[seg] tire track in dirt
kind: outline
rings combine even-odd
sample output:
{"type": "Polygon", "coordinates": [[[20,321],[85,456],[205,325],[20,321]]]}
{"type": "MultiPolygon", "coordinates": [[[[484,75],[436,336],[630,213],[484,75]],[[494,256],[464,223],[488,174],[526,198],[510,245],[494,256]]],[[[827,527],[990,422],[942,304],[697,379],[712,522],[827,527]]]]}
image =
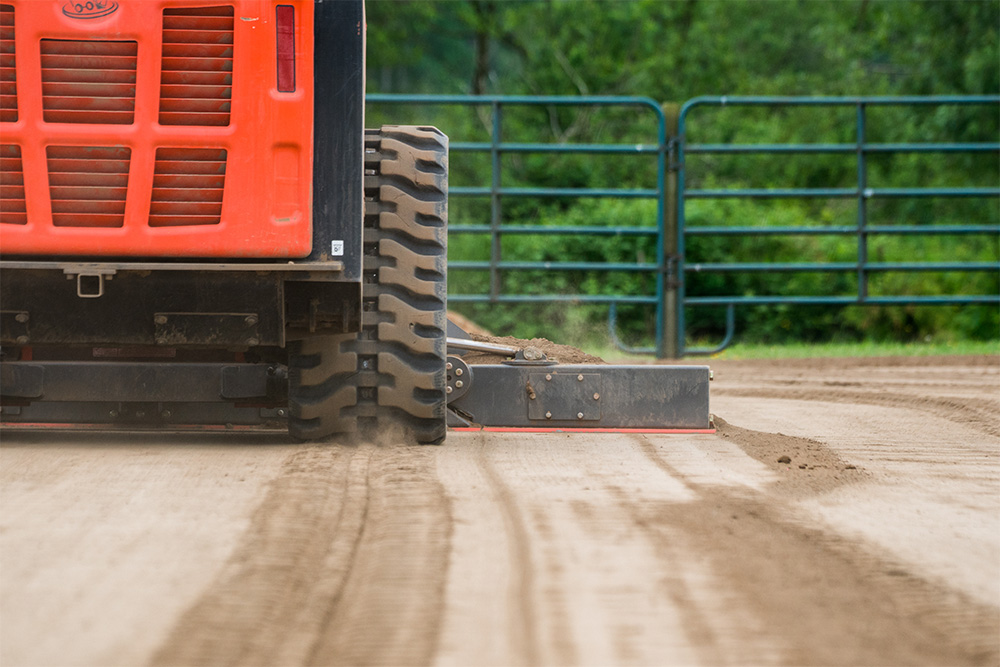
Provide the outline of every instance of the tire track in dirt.
{"type": "MultiPolygon", "coordinates": [[[[1000,662],[1000,610],[976,602],[907,572],[905,568],[808,522],[808,518],[794,508],[794,502],[813,487],[818,494],[853,481],[852,476],[838,477],[833,471],[819,484],[815,478],[807,485],[776,482],[764,492],[722,486],[692,485],[699,498],[692,503],[635,503],[622,493],[620,500],[655,541],[667,549],[679,530],[686,544],[708,565],[722,588],[735,594],[739,603],[780,644],[783,664],[806,665],[840,664],[985,665],[1000,662]]],[[[761,441],[770,437],[786,447],[801,439],[740,429],[723,424],[720,433],[756,458],[762,454],[761,441]]],[[[668,475],[677,476],[661,451],[645,437],[639,436],[644,453],[668,475]]],[[[803,443],[822,447],[822,443],[807,440],[803,443]]]]}
{"type": "Polygon", "coordinates": [[[475,441],[476,463],[483,473],[498,504],[508,536],[509,553],[508,560],[511,565],[511,584],[509,588],[507,605],[510,651],[519,658],[510,662],[514,664],[533,666],[540,664],[541,651],[537,632],[536,611],[533,603],[535,586],[529,536],[526,523],[510,488],[503,480],[488,454],[485,434],[479,434],[475,441]]]}
{"type": "MultiPolygon", "coordinates": [[[[289,636],[302,640],[296,631],[304,603],[309,599],[315,582],[323,580],[328,555],[336,543],[339,560],[330,571],[345,577],[350,570],[368,502],[367,473],[372,447],[309,447],[290,456],[251,519],[250,526],[215,582],[181,618],[152,660],[152,665],[270,665],[293,648],[287,644],[289,636]]],[[[333,604],[342,582],[332,579],[320,589],[330,598],[321,607],[333,604]]],[[[297,652],[308,653],[308,640],[297,652]]]]}
{"type": "Polygon", "coordinates": [[[250,526],[215,582],[182,617],[154,656],[152,665],[397,664],[428,664],[433,657],[439,632],[451,526],[446,497],[436,476],[432,448],[366,444],[355,446],[341,445],[309,448],[291,455],[251,519],[250,526]]]}
{"type": "Polygon", "coordinates": [[[449,502],[436,473],[436,447],[393,444],[378,446],[369,468],[369,501],[367,517],[350,576],[307,662],[312,665],[429,665],[437,650],[443,614],[452,525],[449,502]]]}
{"type": "MultiPolygon", "coordinates": [[[[538,556],[533,568],[539,573],[539,592],[546,608],[545,619],[548,632],[535,632],[547,640],[541,640],[550,646],[558,664],[567,665],[575,665],[580,663],[579,654],[573,636],[572,621],[568,607],[568,592],[562,584],[566,566],[563,555],[559,548],[558,528],[550,517],[550,509],[546,507],[535,507],[529,511],[531,525],[541,539],[535,541],[538,556]]],[[[538,618],[539,614],[533,614],[533,618],[538,618]]]]}
{"type": "MultiPolygon", "coordinates": [[[[681,625],[688,643],[699,655],[704,665],[722,665],[731,664],[708,615],[697,603],[697,598],[681,577],[664,577],[658,583],[674,606],[682,612],[681,625]]],[[[641,529],[655,546],[656,552],[666,571],[682,570],[682,564],[677,562],[676,534],[660,531],[661,525],[652,523],[638,511],[639,505],[620,487],[614,486],[609,489],[632,522],[641,529]]],[[[655,453],[656,449],[646,437],[632,435],[628,437],[638,443],[645,457],[664,474],[678,482],[691,491],[697,492],[698,488],[692,484],[676,469],[655,453]]]]}

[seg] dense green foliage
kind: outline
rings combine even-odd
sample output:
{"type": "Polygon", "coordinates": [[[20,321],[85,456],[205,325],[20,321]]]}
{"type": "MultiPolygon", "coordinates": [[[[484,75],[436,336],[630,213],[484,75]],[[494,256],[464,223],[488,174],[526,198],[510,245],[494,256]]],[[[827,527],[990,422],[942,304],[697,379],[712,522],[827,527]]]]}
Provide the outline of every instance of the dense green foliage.
{"type": "MultiPolygon", "coordinates": [[[[368,0],[368,88],[370,92],[479,94],[638,95],[678,103],[699,95],[896,95],[993,94],[1000,92],[1000,1],[804,1],[644,0],[600,2],[589,0],[488,1],[368,0]]],[[[842,308],[777,306],[739,309],[738,327],[742,341],[996,339],[1000,318],[995,306],[842,308]]],[[[856,113],[849,107],[830,110],[747,108],[698,109],[690,116],[690,143],[854,142],[856,113]]],[[[753,156],[691,155],[686,164],[690,187],[852,187],[857,181],[857,159],[851,155],[753,156]]],[[[638,109],[510,108],[503,118],[505,141],[654,143],[652,116],[638,109]]],[[[502,160],[504,186],[654,188],[657,167],[653,156],[510,155],[502,160]]],[[[934,141],[996,142],[1000,136],[1000,114],[995,106],[874,108],[868,113],[867,140],[877,142],[934,141]]],[[[691,200],[687,208],[688,226],[750,225],[771,226],[854,225],[858,203],[851,199],[691,200]]],[[[688,240],[687,262],[852,262],[858,254],[855,236],[693,237],[688,240]]],[[[867,175],[870,187],[997,186],[1000,181],[1000,156],[989,154],[889,154],[872,156],[867,175]]],[[[656,226],[655,201],[622,199],[504,198],[503,225],[656,226]]],[[[546,335],[582,344],[602,335],[606,306],[523,305],[457,307],[494,331],[522,336],[546,335]]],[[[504,261],[655,262],[654,239],[640,236],[503,235],[504,261]]],[[[696,274],[687,276],[688,295],[854,295],[858,284],[853,272],[775,274],[696,274]]],[[[1000,241],[995,235],[872,235],[868,250],[871,261],[999,261],[1000,241]]],[[[503,273],[502,291],[515,294],[653,294],[653,275],[640,272],[524,271],[503,273]]],[[[869,225],[1000,224],[1000,201],[989,199],[874,199],[869,208],[869,225]]],[[[371,105],[369,125],[387,122],[437,124],[456,141],[488,141],[490,134],[489,108],[371,105]]],[[[996,294],[1000,289],[996,271],[976,273],[883,273],[870,277],[871,295],[996,294]]],[[[628,343],[650,345],[655,320],[651,306],[620,307],[620,330],[628,343]]],[[[452,153],[452,185],[488,185],[489,157],[452,153]]],[[[689,336],[717,340],[724,320],[718,308],[688,308],[689,336]]],[[[450,260],[488,260],[492,251],[486,235],[452,235],[450,260]]],[[[451,224],[488,224],[489,199],[452,198],[451,224]]],[[[450,273],[451,293],[487,293],[490,275],[479,270],[450,273]]]]}

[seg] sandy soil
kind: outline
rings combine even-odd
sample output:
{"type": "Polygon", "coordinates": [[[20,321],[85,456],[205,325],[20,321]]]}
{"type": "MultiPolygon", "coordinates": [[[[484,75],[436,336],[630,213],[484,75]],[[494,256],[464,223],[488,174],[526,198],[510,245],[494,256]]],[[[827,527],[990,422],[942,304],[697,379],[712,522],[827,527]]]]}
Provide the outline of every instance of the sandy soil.
{"type": "MultiPolygon", "coordinates": [[[[491,335],[487,333],[470,333],[471,338],[476,341],[504,345],[520,349],[534,348],[544,353],[546,359],[567,364],[605,364],[604,360],[598,357],[587,353],[575,347],[555,343],[544,338],[522,339],[514,337],[504,337],[491,335]]],[[[464,359],[471,364],[492,364],[501,363],[510,357],[506,355],[481,352],[465,352],[464,359]]]]}
{"type": "Polygon", "coordinates": [[[1000,665],[1000,360],[995,357],[713,363],[712,405],[720,426],[717,435],[532,435],[453,433],[441,447],[405,447],[393,442],[308,447],[268,436],[4,433],[0,446],[0,666],[35,665],[1000,665]]]}

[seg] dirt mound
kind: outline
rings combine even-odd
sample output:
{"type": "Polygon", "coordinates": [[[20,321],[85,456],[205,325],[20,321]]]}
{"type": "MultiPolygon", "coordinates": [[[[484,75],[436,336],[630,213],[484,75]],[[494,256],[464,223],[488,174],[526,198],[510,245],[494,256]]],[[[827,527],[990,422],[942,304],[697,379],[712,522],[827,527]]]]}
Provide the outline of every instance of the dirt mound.
{"type": "MultiPolygon", "coordinates": [[[[520,348],[533,347],[542,351],[548,359],[568,364],[606,364],[604,360],[599,357],[588,354],[577,348],[571,346],[554,343],[544,338],[535,338],[528,340],[511,337],[500,337],[488,335],[469,333],[473,340],[477,341],[509,346],[520,348]]],[[[473,352],[469,351],[463,358],[468,362],[474,364],[490,364],[500,363],[509,358],[500,354],[473,352]]]]}

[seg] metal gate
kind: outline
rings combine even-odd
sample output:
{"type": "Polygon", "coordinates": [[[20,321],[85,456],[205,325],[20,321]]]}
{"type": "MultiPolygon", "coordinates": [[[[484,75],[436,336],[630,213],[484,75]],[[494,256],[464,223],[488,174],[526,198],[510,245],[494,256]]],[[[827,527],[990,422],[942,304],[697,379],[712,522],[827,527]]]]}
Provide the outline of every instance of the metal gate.
{"type": "MultiPolygon", "coordinates": [[[[949,97],[867,97],[845,98],[759,97],[700,97],[684,103],[679,115],[676,147],[678,256],[684,278],[680,285],[676,349],[679,354],[710,354],[727,347],[734,334],[734,309],[742,305],[935,305],[1000,304],[996,281],[987,293],[895,293],[872,289],[873,276],[914,272],[988,273],[1000,277],[1000,261],[873,261],[871,247],[877,239],[888,237],[965,237],[973,242],[991,244],[996,251],[1000,233],[998,198],[1000,141],[939,141],[872,140],[871,116],[887,109],[902,110],[909,115],[965,107],[992,107],[996,119],[1000,96],[957,96],[949,97]],[[734,107],[738,114],[754,108],[777,112],[795,109],[814,119],[817,134],[823,132],[823,113],[842,111],[837,119],[854,137],[841,143],[790,141],[780,143],[716,142],[690,141],[701,120],[696,112],[734,107]],[[737,156],[752,170],[754,157],[780,161],[792,156],[841,156],[851,162],[853,177],[849,183],[769,183],[762,187],[691,187],[694,180],[708,180],[690,165],[690,157],[707,156],[737,156]],[[826,258],[810,262],[754,261],[705,262],[691,256],[686,243],[697,237],[734,238],[765,237],[851,238],[855,257],[849,261],[826,258]],[[853,201],[852,221],[832,222],[805,218],[793,225],[716,220],[696,226],[688,223],[693,201],[730,199],[758,201],[780,199],[853,201]],[[876,182],[870,175],[872,163],[881,156],[918,155],[977,155],[985,157],[984,185],[950,184],[946,186],[876,182]],[[772,293],[692,295],[702,277],[714,274],[786,274],[804,272],[853,275],[854,293],[831,293],[825,288],[809,294],[772,293]],[[977,200],[984,204],[982,219],[958,223],[903,224],[871,221],[872,207],[886,200],[957,200],[977,200]],[[711,306],[727,308],[727,333],[721,344],[714,349],[693,349],[685,347],[685,307],[690,308],[711,306]]],[[[900,117],[883,114],[879,135],[892,134],[884,119],[900,117]]],[[[998,135],[995,126],[980,134],[998,135]]]]}
{"type": "Polygon", "coordinates": [[[885,141],[872,126],[873,109],[919,110],[992,106],[1000,111],[998,96],[805,98],[799,97],[699,97],[679,106],[640,97],[592,97],[369,95],[368,104],[395,121],[403,113],[399,105],[419,105],[421,123],[434,121],[434,108],[466,106],[479,111],[487,140],[452,139],[452,174],[474,159],[488,160],[488,182],[452,185],[451,197],[489,202],[481,219],[452,218],[450,234],[488,237],[488,258],[453,258],[449,270],[487,275],[482,291],[471,293],[451,283],[451,302],[502,304],[563,302],[606,305],[613,340],[619,305],[639,305],[655,310],[655,338],[653,347],[624,350],[671,358],[722,351],[734,337],[736,307],[767,305],[923,305],[1000,304],[998,288],[972,294],[886,293],[877,276],[944,271],[1000,277],[1000,260],[880,261],[870,252],[881,237],[964,237],[996,246],[1000,240],[1000,167],[989,166],[983,184],[883,183],[872,177],[870,166],[886,155],[969,155],[995,162],[1000,155],[1000,129],[986,128],[989,140],[957,141],[953,136],[885,141]],[[510,184],[507,158],[533,155],[583,155],[591,159],[645,157],[648,182],[615,186],[587,182],[510,184]],[[541,110],[552,114],[570,109],[610,109],[633,115],[639,130],[622,139],[576,142],[555,138],[544,140],[511,136],[505,121],[511,114],[541,110]],[[503,239],[527,235],[546,237],[624,237],[649,239],[655,246],[654,256],[635,261],[513,261],[504,258],[503,239]],[[762,142],[729,136],[707,141],[700,138],[713,125],[705,115],[715,109],[750,116],[755,112],[840,114],[828,128],[840,141],[788,138],[762,142]],[[707,261],[691,251],[699,239],[851,239],[852,257],[813,256],[810,261],[735,261],[707,261]],[[624,225],[542,225],[510,208],[525,199],[579,199],[647,200],[653,203],[648,215],[624,225]],[[705,201],[772,201],[783,200],[853,202],[850,221],[813,220],[808,214],[787,224],[720,219],[696,220],[692,208],[705,201]],[[512,292],[505,288],[504,275],[525,270],[550,274],[646,275],[649,288],[642,292],[588,291],[566,288],[550,293],[512,292]],[[987,213],[965,223],[884,224],[871,220],[872,208],[884,201],[942,200],[982,201],[987,213]],[[789,293],[786,289],[740,294],[730,282],[706,295],[703,284],[708,276],[771,276],[799,273],[852,277],[852,292],[789,293]],[[753,180],[755,159],[789,160],[794,158],[851,160],[850,183],[798,183],[799,172],[790,174],[789,182],[743,185],[740,179],[753,180]],[[689,348],[687,314],[706,307],[725,309],[726,338],[714,349],[689,348]],[[713,164],[698,161],[703,155],[735,159],[736,185],[713,183],[713,164]]]}

